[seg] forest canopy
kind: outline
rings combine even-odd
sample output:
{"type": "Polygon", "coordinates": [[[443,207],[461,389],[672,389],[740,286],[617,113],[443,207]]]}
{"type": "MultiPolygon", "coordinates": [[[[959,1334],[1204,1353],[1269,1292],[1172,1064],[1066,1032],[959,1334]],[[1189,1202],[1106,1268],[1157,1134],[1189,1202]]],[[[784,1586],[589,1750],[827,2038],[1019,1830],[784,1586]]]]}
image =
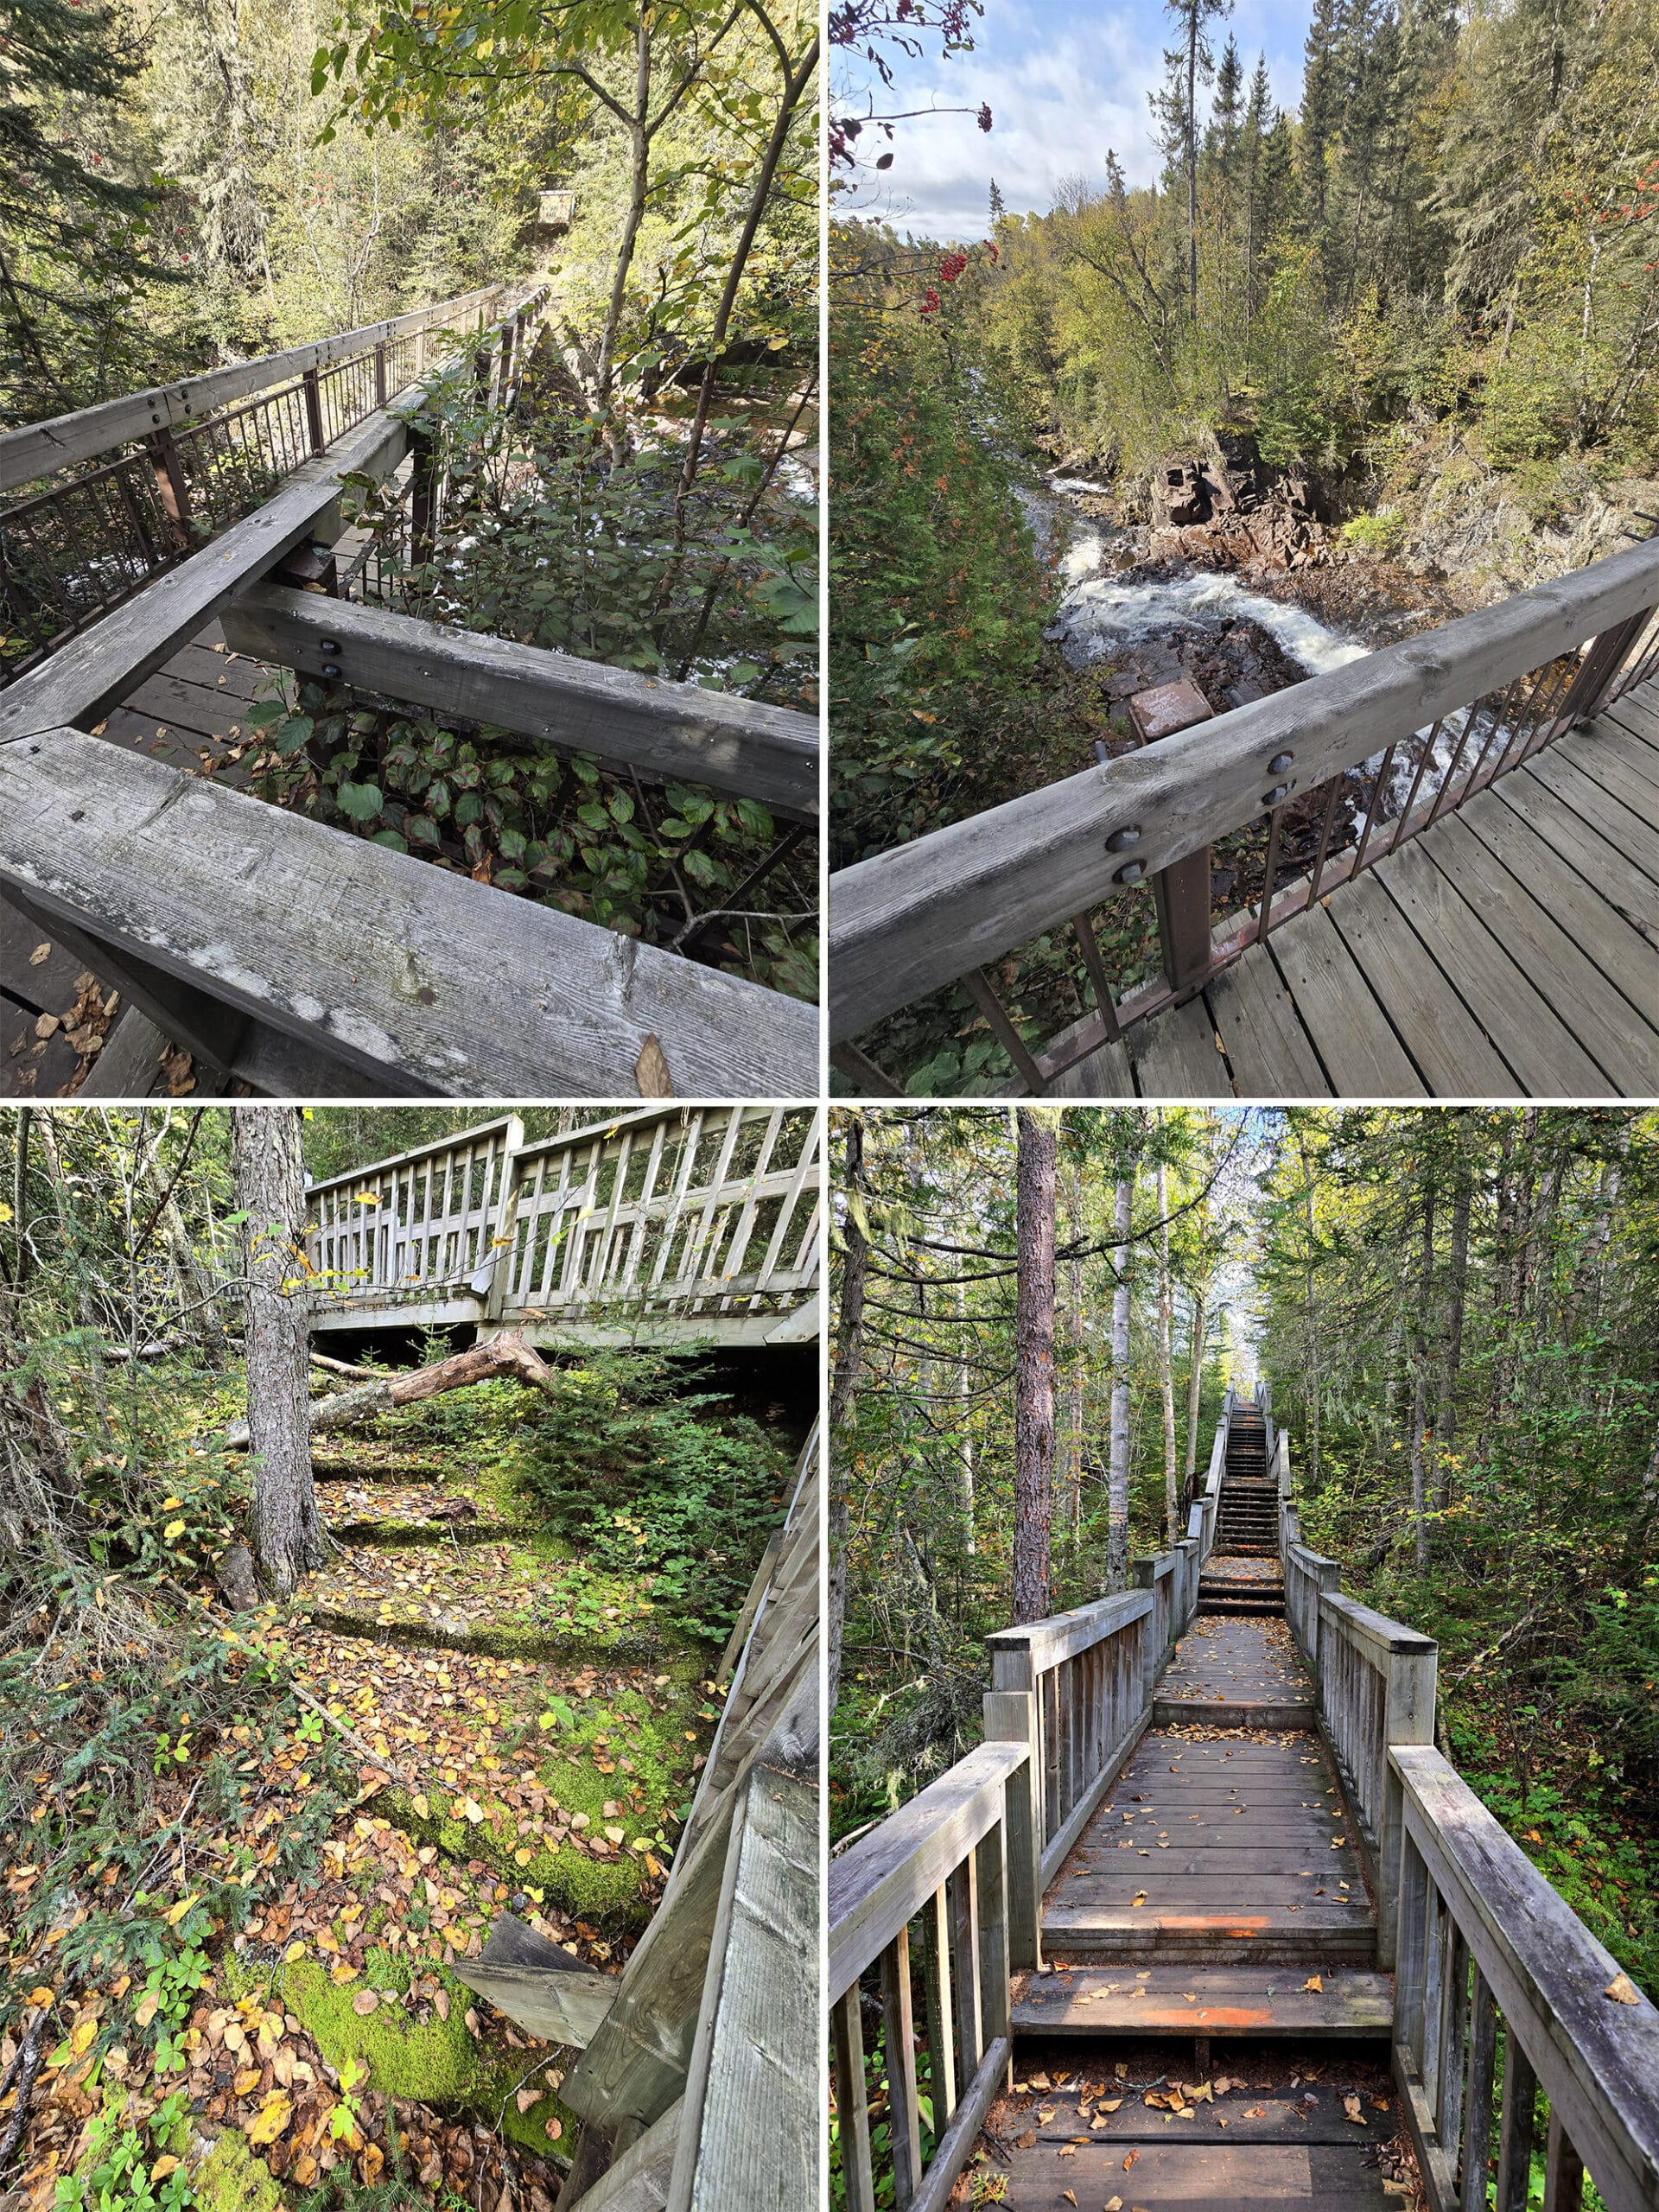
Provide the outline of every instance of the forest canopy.
{"type": "Polygon", "coordinates": [[[908,1797],[977,1740],[989,1631],[1125,1587],[1132,1556],[1161,1549],[1205,1466],[1225,1389],[1270,1380],[1274,1417],[1288,1435],[1305,1539],[1341,1565],[1344,1590],[1439,1641],[1441,1748],[1604,1942],[1650,1982],[1659,1959],[1653,1904],[1659,1827],[1659,1380],[1650,1325],[1659,1255],[1659,1122],[1628,1109],[1031,1108],[842,1109],[833,1116],[837,1255],[833,1436],[831,1656],[840,1656],[830,1769],[836,1830],[845,1834],[908,1797]],[[1047,1219],[1052,1255],[1052,1355],[1044,1382],[1041,1311],[1022,1331],[1022,1286],[1047,1219]]]}

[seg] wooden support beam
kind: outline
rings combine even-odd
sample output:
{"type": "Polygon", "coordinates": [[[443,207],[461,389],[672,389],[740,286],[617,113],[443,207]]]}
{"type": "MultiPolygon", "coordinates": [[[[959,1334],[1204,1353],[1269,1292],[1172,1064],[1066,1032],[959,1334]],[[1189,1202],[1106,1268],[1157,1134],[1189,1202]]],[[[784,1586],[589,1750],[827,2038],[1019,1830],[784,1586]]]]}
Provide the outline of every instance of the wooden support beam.
{"type": "Polygon", "coordinates": [[[410,1096],[637,1096],[639,1061],[654,1038],[677,1096],[810,1097],[817,1087],[817,1013],[813,1007],[178,771],[62,727],[0,747],[0,884],[54,923],[195,988],[208,997],[410,1096]]]}
{"type": "MultiPolygon", "coordinates": [[[[814,717],[478,632],[442,628],[431,622],[353,602],[330,602],[265,583],[245,594],[222,613],[226,636],[234,651],[318,677],[327,659],[353,685],[432,710],[493,724],[656,777],[684,779],[759,800],[785,819],[817,820],[819,736],[814,717]]],[[[417,538],[430,528],[417,517],[417,538]]]]}

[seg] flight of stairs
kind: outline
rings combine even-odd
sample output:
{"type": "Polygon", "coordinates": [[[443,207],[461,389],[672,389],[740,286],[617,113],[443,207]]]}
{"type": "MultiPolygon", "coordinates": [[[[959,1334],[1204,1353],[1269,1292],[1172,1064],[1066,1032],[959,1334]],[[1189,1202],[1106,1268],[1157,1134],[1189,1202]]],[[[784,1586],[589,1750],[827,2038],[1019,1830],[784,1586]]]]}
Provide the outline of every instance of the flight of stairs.
{"type": "Polygon", "coordinates": [[[1265,1421],[1255,1405],[1236,1406],[1230,1421],[1218,1504],[1216,1542],[1211,1559],[1201,1576],[1198,1596],[1200,1614],[1283,1618],[1283,1591],[1281,1577],[1228,1571],[1220,1562],[1228,1559],[1274,1560],[1277,1555],[1277,1501],[1268,1475],[1265,1421]]]}

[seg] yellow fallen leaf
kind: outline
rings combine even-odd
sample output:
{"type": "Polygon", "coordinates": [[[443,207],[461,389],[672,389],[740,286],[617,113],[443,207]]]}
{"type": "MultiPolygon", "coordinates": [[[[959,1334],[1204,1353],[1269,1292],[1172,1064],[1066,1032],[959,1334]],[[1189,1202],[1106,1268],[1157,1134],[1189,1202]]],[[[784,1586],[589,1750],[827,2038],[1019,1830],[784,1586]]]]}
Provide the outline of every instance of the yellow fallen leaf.
{"type": "Polygon", "coordinates": [[[1362,2126],[1365,2125],[1361,2108],[1361,2101],[1358,2094],[1348,2094],[1344,2097],[1344,2108],[1346,2118],[1351,2121],[1362,2126]]]}
{"type": "Polygon", "coordinates": [[[1113,2113],[1120,2108],[1123,2101],[1122,2096],[1113,2099],[1097,2101],[1096,2110],[1107,2113],[1113,2113]]]}
{"type": "Polygon", "coordinates": [[[142,2029],[147,2027],[158,2012],[160,2002],[158,1995],[152,1992],[147,1992],[135,2009],[134,2018],[137,2025],[142,2029]]]}
{"type": "Polygon", "coordinates": [[[1627,1974],[1621,1972],[1605,1989],[1603,1995],[1617,2002],[1626,2005],[1636,2005],[1640,2003],[1639,1993],[1627,1974]]]}
{"type": "Polygon", "coordinates": [[[166,1524],[163,1532],[164,1540],[170,1542],[176,1540],[184,1531],[186,1524],[183,1519],[176,1518],[166,1524]]]}
{"type": "Polygon", "coordinates": [[[1303,1990],[1319,1993],[1323,1992],[1322,1977],[1317,1974],[1309,1977],[1302,1986],[1303,1990]]]}
{"type": "Polygon", "coordinates": [[[156,2159],[150,2170],[149,2178],[153,2184],[177,2169],[181,2163],[180,2158],[172,2154],[164,2154],[156,2159]]]}
{"type": "Polygon", "coordinates": [[[359,1977],[360,1968],[347,1963],[341,1962],[331,1969],[331,1979],[335,1985],[344,1986],[359,1977]]]}
{"type": "Polygon", "coordinates": [[[430,1808],[429,1800],[423,1792],[416,1792],[411,1800],[412,1808],[418,1818],[423,1821],[430,1819],[430,1808]]]}
{"type": "Polygon", "coordinates": [[[1114,2195],[1107,2202],[1104,2208],[1104,2212],[1122,2212],[1122,2201],[1121,2196],[1114,2195]]]}
{"type": "Polygon", "coordinates": [[[261,2069],[256,2066],[238,2072],[234,2077],[232,2085],[235,2094],[239,2097],[247,2095],[258,2087],[261,2078],[261,2069]]]}
{"type": "Polygon", "coordinates": [[[270,2145],[284,2131],[292,2117],[292,2104],[288,2095],[280,2090],[273,2090],[265,2099],[258,2113],[245,2129],[248,2141],[257,2145],[270,2145]]]}
{"type": "Polygon", "coordinates": [[[69,2040],[72,2054],[76,2056],[85,2054],[98,2032],[96,2021],[89,2019],[82,2022],[73,2030],[69,2040]]]}
{"type": "Polygon", "coordinates": [[[385,2165],[385,2153],[379,2145],[372,2140],[365,2143],[361,2155],[364,2181],[372,2186],[378,2178],[385,2165]]]}
{"type": "Polygon", "coordinates": [[[176,1926],[188,1912],[199,1901],[199,1893],[193,1893],[171,1907],[165,1916],[168,1925],[176,1926]]]}
{"type": "Polygon", "coordinates": [[[461,1808],[465,1817],[470,1824],[476,1825],[481,1822],[484,1817],[481,1807],[473,1798],[464,1799],[461,1808]]]}
{"type": "Polygon", "coordinates": [[[1065,2200],[1075,2206],[1078,2202],[1072,2190],[1067,2189],[1062,2191],[1062,2195],[1065,2200]]]}

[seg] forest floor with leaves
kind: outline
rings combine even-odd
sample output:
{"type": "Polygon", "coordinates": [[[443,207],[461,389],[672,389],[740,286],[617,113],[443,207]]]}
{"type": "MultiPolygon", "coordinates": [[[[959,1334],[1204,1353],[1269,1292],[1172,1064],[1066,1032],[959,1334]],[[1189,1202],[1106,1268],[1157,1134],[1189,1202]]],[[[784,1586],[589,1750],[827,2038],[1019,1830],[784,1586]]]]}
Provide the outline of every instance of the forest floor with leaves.
{"type": "MultiPolygon", "coordinates": [[[[720,1708],[709,1649],[652,1625],[645,1591],[590,1574],[469,1451],[417,1446],[396,1432],[316,1456],[319,1505],[338,1549],[289,1602],[232,1617],[199,1592],[202,1692],[180,1688],[139,1731],[156,1773],[143,1826],[116,1864],[13,1863],[0,1907],[0,1955],[25,2005],[0,2038],[0,2142],[23,2094],[29,2107],[0,2212],[180,2212],[192,2202],[225,2212],[273,2212],[286,2188],[321,2208],[377,2197],[480,2212],[550,2212],[577,2123],[558,2094],[575,2053],[537,2041],[467,1990],[454,1968],[482,1951],[497,1916],[510,1911],[592,1966],[616,1974],[657,1902],[720,1708]],[[29,2089],[29,2026],[49,2020],[29,2089]]],[[[50,1710],[40,1717],[35,1834],[70,1834],[97,1784],[53,1738],[50,1710]]]]}

